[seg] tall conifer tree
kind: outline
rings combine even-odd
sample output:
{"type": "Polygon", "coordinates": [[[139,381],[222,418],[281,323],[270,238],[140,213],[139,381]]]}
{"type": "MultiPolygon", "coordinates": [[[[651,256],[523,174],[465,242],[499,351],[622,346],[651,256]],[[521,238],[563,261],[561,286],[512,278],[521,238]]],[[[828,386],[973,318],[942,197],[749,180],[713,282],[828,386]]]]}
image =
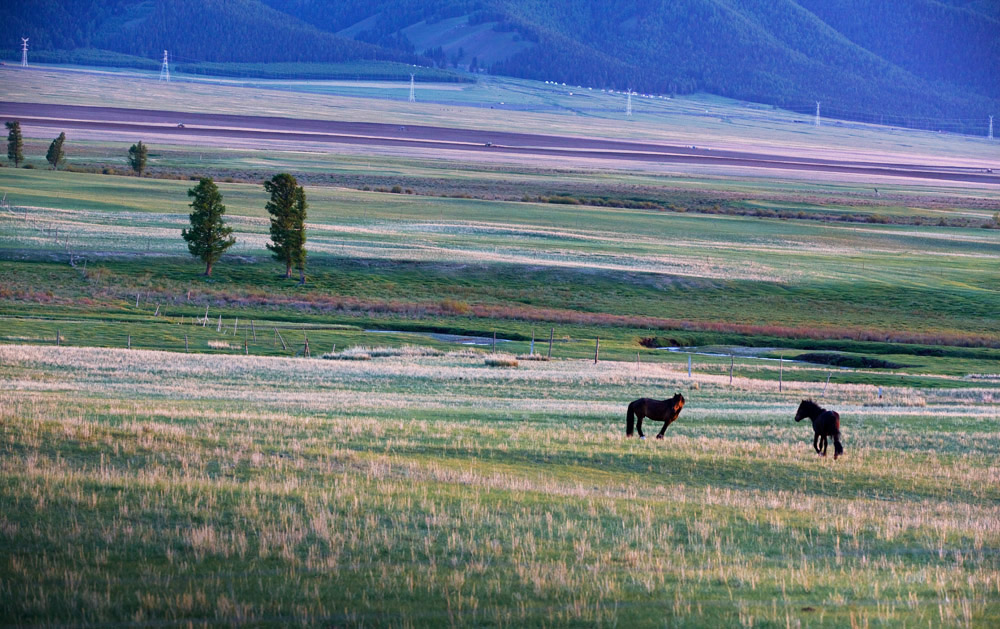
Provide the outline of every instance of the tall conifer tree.
{"type": "Polygon", "coordinates": [[[61,132],[59,136],[53,140],[49,147],[46,155],[46,159],[51,165],[53,169],[57,169],[64,159],[64,150],[63,148],[66,138],[65,132],[61,132]]]}
{"type": "Polygon", "coordinates": [[[305,282],[306,251],[305,246],[306,239],[305,226],[307,204],[304,189],[298,185],[294,176],[284,173],[275,176],[264,184],[264,188],[272,197],[265,207],[271,217],[270,229],[271,241],[267,246],[275,260],[284,263],[286,268],[285,277],[289,279],[293,267],[300,271],[300,284],[305,282]]]}
{"type": "Polygon", "coordinates": [[[220,259],[224,252],[237,241],[231,236],[233,229],[224,223],[225,207],[222,203],[222,195],[211,178],[202,178],[196,187],[188,191],[188,196],[193,197],[192,210],[190,217],[191,229],[182,229],[182,236],[188,243],[189,252],[206,263],[205,275],[210,277],[214,263],[220,259]]]}
{"type": "Polygon", "coordinates": [[[20,162],[24,161],[23,150],[23,140],[19,121],[7,121],[5,125],[8,130],[8,149],[7,151],[8,159],[14,162],[15,167],[19,166],[20,162]]]}

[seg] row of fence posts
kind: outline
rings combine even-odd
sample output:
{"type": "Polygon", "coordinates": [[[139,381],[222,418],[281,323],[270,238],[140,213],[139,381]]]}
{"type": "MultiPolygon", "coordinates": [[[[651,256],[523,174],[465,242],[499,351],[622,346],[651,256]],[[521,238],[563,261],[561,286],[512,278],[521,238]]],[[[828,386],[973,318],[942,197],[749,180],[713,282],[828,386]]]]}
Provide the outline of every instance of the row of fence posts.
{"type": "MultiPolygon", "coordinates": [[[[245,336],[244,341],[244,353],[249,355],[247,328],[252,333],[253,341],[257,342],[256,330],[254,320],[251,319],[249,325],[244,327],[245,336]]],[[[276,326],[273,326],[274,337],[272,345],[275,348],[280,340],[283,351],[288,351],[287,344],[276,326]]],[[[304,329],[304,342],[302,353],[303,357],[312,357],[307,333],[304,329]]],[[[779,392],[783,392],[783,357],[779,355],[779,392]]],[[[729,385],[733,384],[735,357],[730,354],[729,385]]],[[[551,359],[554,336],[554,326],[550,331],[547,358],[551,359]]],[[[596,337],[595,341],[594,364],[599,363],[600,338],[596,337]]],[[[692,378],[692,353],[687,354],[687,377],[692,378]]],[[[830,371],[825,382],[821,395],[824,397],[832,375],[830,371]]],[[[60,330],[56,328],[55,344],[60,347],[62,339],[60,330]]],[[[534,329],[532,333],[529,352],[533,357],[535,341],[534,329]]],[[[492,353],[496,352],[497,335],[494,329],[492,339],[492,353]]],[[[193,319],[193,325],[202,320],[203,328],[207,321],[208,307],[206,313],[202,319],[193,319]]],[[[234,319],[233,333],[235,337],[238,333],[238,316],[234,319]]],[[[189,335],[184,335],[185,352],[189,352],[189,335]]],[[[222,332],[222,318],[220,314],[217,326],[217,331],[222,332]]],[[[131,334],[127,334],[126,348],[131,349],[131,334]]],[[[640,353],[636,351],[636,365],[640,365],[640,353]]],[[[336,344],[333,344],[332,352],[336,351],[336,344]]],[[[158,316],[159,306],[157,310],[154,316],[158,316]]]]}

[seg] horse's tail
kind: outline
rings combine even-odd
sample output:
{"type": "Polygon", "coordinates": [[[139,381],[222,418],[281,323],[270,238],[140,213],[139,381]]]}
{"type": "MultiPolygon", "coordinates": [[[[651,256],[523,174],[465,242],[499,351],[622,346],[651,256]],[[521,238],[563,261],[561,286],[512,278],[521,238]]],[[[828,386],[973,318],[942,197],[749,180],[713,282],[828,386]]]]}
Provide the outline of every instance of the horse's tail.
{"type": "Polygon", "coordinates": [[[838,430],[833,436],[835,451],[834,458],[836,458],[843,454],[844,449],[840,440],[841,433],[838,430]]]}
{"type": "Polygon", "coordinates": [[[634,431],[635,421],[635,412],[634,408],[635,404],[634,402],[629,405],[627,410],[626,429],[626,436],[632,436],[634,431]]]}

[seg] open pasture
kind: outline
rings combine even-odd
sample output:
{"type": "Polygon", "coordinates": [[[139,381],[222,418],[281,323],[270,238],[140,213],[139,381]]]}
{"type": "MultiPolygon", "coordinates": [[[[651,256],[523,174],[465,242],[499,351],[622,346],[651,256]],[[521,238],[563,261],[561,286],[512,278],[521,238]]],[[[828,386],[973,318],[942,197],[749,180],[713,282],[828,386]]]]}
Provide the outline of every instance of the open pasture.
{"type": "Polygon", "coordinates": [[[847,454],[836,462],[811,453],[811,427],[791,421],[796,403],[816,387],[763,382],[686,374],[668,366],[572,361],[525,363],[515,370],[486,367],[481,354],[460,353],[348,361],[167,354],[160,352],[0,345],[2,481],[0,527],[4,619],[24,624],[148,622],[426,626],[458,625],[845,626],[991,626],[1000,620],[997,406],[980,402],[985,391],[888,389],[880,401],[869,388],[832,384],[821,402],[841,411],[847,454]],[[681,390],[689,402],[663,442],[624,439],[624,406],[639,393],[666,396],[681,390]]]}

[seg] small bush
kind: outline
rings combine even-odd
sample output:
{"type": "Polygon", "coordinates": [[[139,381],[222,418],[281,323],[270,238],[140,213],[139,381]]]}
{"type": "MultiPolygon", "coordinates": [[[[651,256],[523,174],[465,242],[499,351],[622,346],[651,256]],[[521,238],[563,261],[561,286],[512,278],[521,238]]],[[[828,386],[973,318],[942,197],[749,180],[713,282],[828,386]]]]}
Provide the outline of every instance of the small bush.
{"type": "Polygon", "coordinates": [[[508,368],[517,368],[519,365],[518,361],[515,357],[507,355],[494,355],[486,358],[485,361],[486,366],[508,368]]]}
{"type": "Polygon", "coordinates": [[[516,357],[518,360],[531,361],[547,361],[551,360],[545,355],[541,354],[523,354],[516,357]]]}
{"type": "Polygon", "coordinates": [[[858,368],[899,369],[907,366],[881,359],[864,356],[852,356],[829,352],[813,352],[796,355],[795,359],[800,361],[841,367],[858,368]]]}
{"type": "Polygon", "coordinates": [[[352,351],[348,350],[348,351],[337,353],[328,353],[321,356],[321,358],[331,360],[355,360],[360,361],[367,360],[371,360],[371,355],[367,353],[359,351],[352,351]]]}
{"type": "Polygon", "coordinates": [[[468,304],[462,301],[450,298],[442,301],[440,305],[442,309],[445,313],[459,315],[464,315],[470,312],[471,308],[468,304]]]}
{"type": "Polygon", "coordinates": [[[399,185],[395,185],[391,188],[390,192],[396,194],[402,193],[403,191],[402,187],[399,185]]]}
{"type": "Polygon", "coordinates": [[[400,347],[374,347],[358,346],[347,349],[341,352],[324,354],[321,358],[333,360],[370,360],[374,358],[395,357],[405,357],[410,358],[432,356],[440,356],[444,354],[441,350],[429,347],[407,345],[400,347]]]}
{"type": "Polygon", "coordinates": [[[35,168],[34,164],[29,163],[25,163],[23,167],[21,168],[26,169],[35,169],[35,168]]]}

